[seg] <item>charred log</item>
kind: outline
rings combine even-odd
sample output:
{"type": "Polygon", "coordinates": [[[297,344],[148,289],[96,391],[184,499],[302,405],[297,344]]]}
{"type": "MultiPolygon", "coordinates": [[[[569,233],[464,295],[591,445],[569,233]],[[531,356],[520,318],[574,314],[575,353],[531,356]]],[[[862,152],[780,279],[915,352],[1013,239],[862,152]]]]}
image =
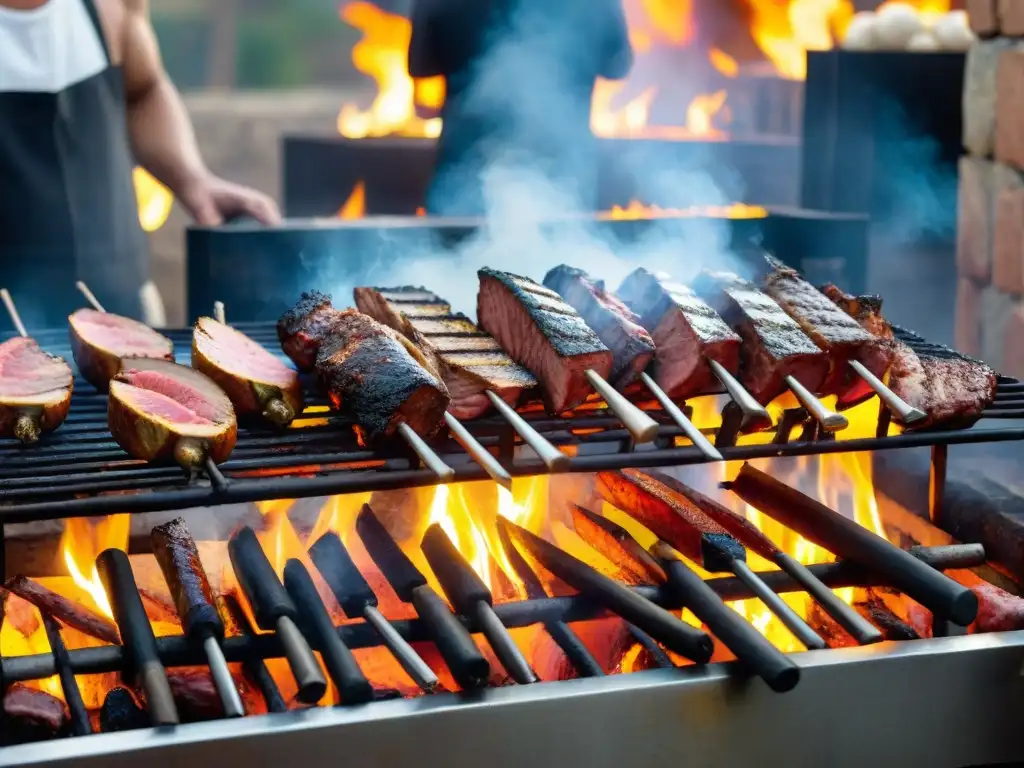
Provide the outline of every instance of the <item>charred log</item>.
{"type": "Polygon", "coordinates": [[[115,624],[110,620],[44,587],[31,579],[18,575],[5,582],[4,587],[11,592],[36,606],[40,611],[48,614],[65,624],[93,637],[115,645],[120,643],[119,634],[115,624]]]}

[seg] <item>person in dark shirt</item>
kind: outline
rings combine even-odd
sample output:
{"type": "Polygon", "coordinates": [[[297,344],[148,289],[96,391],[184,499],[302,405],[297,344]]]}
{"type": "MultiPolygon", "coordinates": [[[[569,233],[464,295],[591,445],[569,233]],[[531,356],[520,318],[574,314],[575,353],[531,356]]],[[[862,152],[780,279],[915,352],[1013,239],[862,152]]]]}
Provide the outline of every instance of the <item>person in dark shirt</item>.
{"type": "Polygon", "coordinates": [[[447,96],[441,112],[443,127],[438,143],[436,165],[427,200],[427,212],[437,215],[482,215],[487,212],[486,177],[490,170],[500,168],[530,172],[562,192],[581,209],[592,209],[596,202],[596,142],[590,130],[590,102],[597,77],[625,78],[633,59],[621,0],[415,0],[408,65],[411,77],[445,76],[447,96]]]}

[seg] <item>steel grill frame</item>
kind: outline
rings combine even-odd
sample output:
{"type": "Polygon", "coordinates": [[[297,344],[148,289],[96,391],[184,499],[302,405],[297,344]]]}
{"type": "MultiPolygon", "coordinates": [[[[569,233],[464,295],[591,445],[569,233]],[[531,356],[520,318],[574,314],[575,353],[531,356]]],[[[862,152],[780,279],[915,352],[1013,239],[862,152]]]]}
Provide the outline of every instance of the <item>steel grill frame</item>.
{"type": "MultiPolygon", "coordinates": [[[[189,476],[176,466],[151,465],[129,458],[111,438],[106,422],[106,396],[76,377],[71,411],[64,425],[34,446],[23,447],[13,439],[0,441],[0,524],[132,512],[159,511],[281,498],[297,498],[432,485],[439,481],[401,442],[373,450],[358,445],[350,420],[326,410],[326,398],[311,394],[304,418],[328,418],[328,425],[294,427],[283,432],[243,427],[231,458],[219,467],[224,477],[189,476]]],[[[708,460],[692,445],[674,446],[682,431],[658,410],[647,411],[662,425],[653,449],[636,449],[622,424],[609,412],[581,410],[567,418],[550,417],[540,412],[522,414],[552,444],[577,448],[568,465],[571,473],[630,467],[642,468],[703,463],[708,460]]],[[[939,430],[887,435],[888,412],[882,409],[878,437],[844,440],[805,427],[799,440],[790,439],[793,428],[807,421],[800,409],[785,412],[772,443],[735,446],[735,431],[724,426],[707,431],[726,460],[931,446],[940,451],[953,444],[1024,440],[1024,426],[996,428],[986,425],[956,430],[939,430]]],[[[516,436],[507,422],[494,414],[464,423],[484,447],[498,448],[498,458],[512,475],[545,474],[544,464],[534,458],[515,458],[516,436]]],[[[985,420],[1024,420],[1024,382],[1000,376],[995,399],[983,413],[985,420]]],[[[433,446],[456,471],[455,481],[486,479],[487,474],[448,436],[433,446]]],[[[919,352],[941,357],[965,357],[953,349],[930,343],[912,332],[898,329],[898,337],[919,352]]],[[[274,324],[238,323],[236,327],[280,356],[274,324]]],[[[57,329],[34,334],[46,351],[72,360],[65,330],[57,329]]],[[[189,361],[192,329],[164,331],[174,341],[178,361],[189,361]]]]}

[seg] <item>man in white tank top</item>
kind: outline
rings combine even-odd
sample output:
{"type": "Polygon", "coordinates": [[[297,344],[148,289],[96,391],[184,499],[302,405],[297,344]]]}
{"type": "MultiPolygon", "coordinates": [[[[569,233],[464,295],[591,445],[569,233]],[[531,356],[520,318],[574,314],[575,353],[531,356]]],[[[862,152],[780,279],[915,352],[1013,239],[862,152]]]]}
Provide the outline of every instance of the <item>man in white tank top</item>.
{"type": "Polygon", "coordinates": [[[34,326],[58,324],[81,303],[73,288],[75,278],[86,281],[110,311],[141,318],[143,286],[148,282],[147,242],[139,224],[131,171],[139,163],[169,188],[199,224],[215,225],[230,217],[249,216],[269,225],[280,219],[275,203],[265,195],[214,176],[203,163],[188,115],[163,66],[149,15],[148,0],[0,0],[0,280],[27,310],[25,320],[34,326]]]}

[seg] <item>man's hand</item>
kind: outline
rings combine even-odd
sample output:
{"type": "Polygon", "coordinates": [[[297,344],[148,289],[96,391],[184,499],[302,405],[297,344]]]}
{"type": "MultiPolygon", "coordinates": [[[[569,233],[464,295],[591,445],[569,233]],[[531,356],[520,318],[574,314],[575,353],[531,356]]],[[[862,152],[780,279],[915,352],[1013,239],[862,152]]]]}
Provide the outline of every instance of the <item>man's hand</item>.
{"type": "Polygon", "coordinates": [[[281,217],[276,203],[269,197],[253,189],[238,185],[211,175],[183,188],[177,197],[199,225],[214,226],[221,224],[226,219],[237,216],[250,216],[266,226],[280,223],[281,217]]]}

